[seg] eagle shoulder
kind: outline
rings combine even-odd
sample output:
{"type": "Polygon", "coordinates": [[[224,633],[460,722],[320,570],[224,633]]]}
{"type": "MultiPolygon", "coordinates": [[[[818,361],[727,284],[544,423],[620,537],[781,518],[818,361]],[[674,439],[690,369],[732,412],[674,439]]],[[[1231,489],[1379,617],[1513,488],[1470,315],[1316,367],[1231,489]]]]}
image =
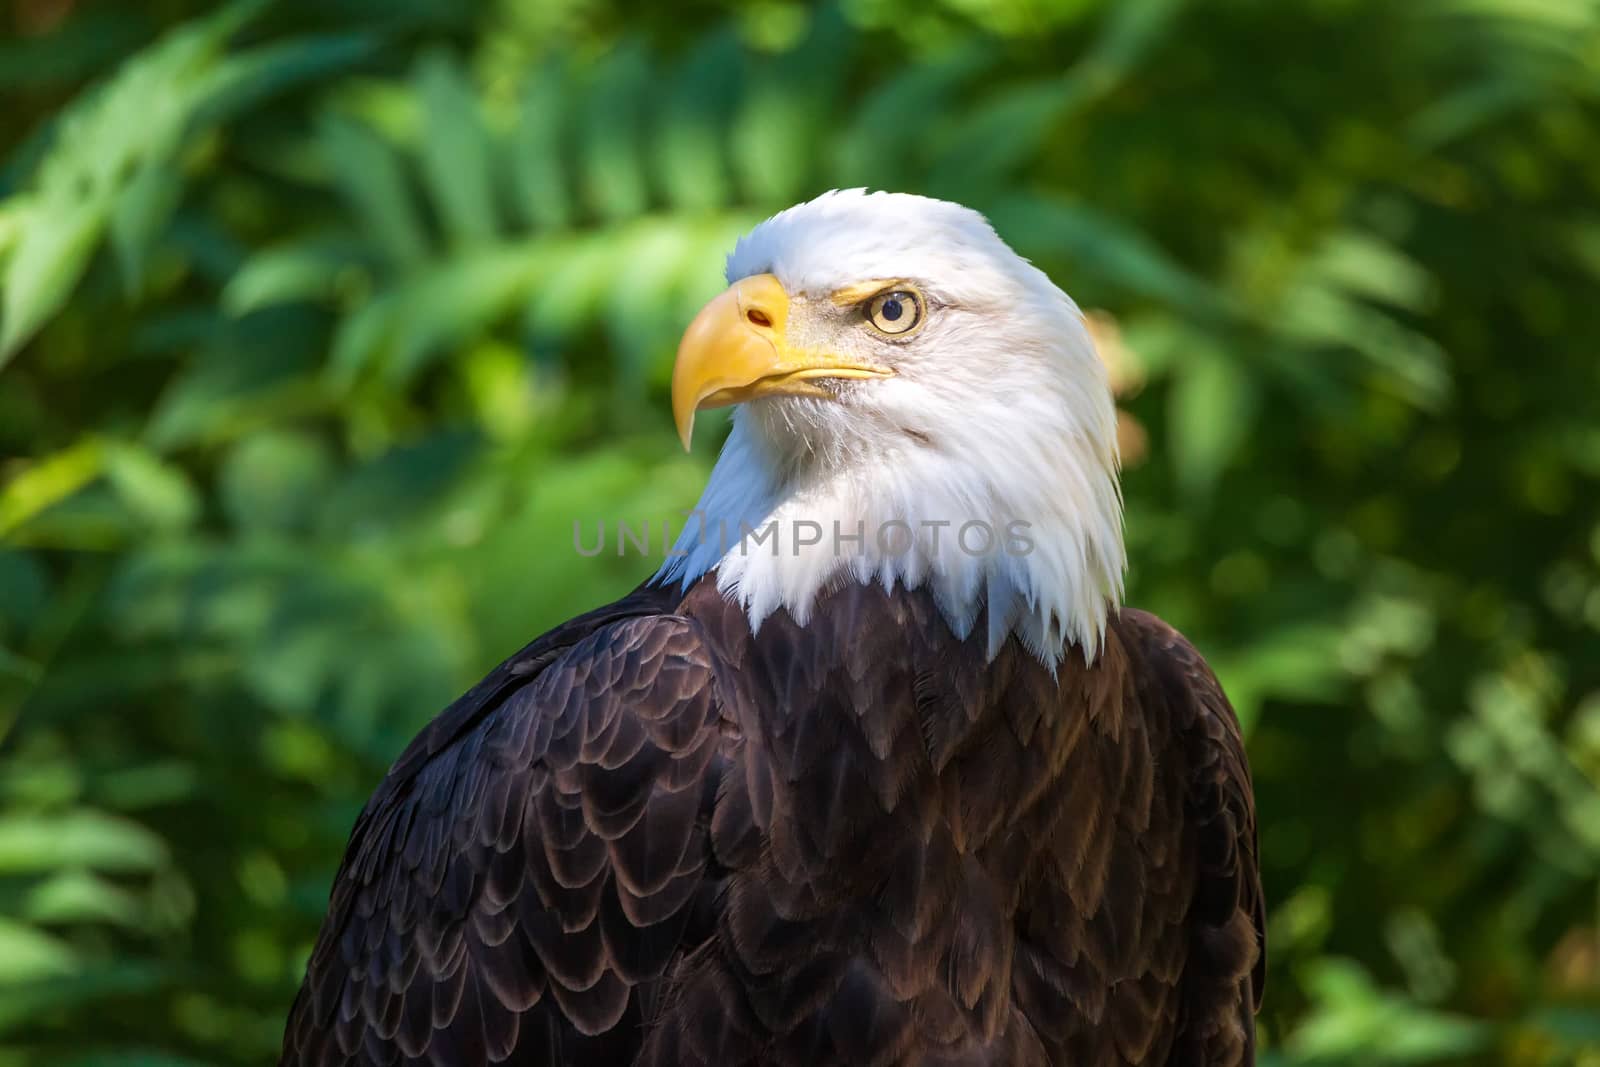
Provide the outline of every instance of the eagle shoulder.
{"type": "Polygon", "coordinates": [[[503,664],[435,720],[403,753],[358,819],[285,1034],[281,1064],[442,1062],[627,1063],[633,1056],[655,987],[705,903],[708,822],[721,730],[710,666],[696,623],[675,614],[657,591],[644,591],[552,631],[503,664]]]}
{"type": "Polygon", "coordinates": [[[1124,609],[1116,622],[1124,642],[1143,665],[1138,680],[1141,704],[1164,706],[1183,754],[1185,822],[1196,852],[1193,896],[1187,917],[1190,943],[1184,970],[1180,1026],[1174,1062],[1251,1063],[1254,1058],[1254,1012],[1259,1008],[1264,987],[1266,935],[1263,893],[1259,876],[1257,823],[1250,774],[1240,723],[1217,678],[1196,648],[1177,630],[1148,612],[1124,609]]]}

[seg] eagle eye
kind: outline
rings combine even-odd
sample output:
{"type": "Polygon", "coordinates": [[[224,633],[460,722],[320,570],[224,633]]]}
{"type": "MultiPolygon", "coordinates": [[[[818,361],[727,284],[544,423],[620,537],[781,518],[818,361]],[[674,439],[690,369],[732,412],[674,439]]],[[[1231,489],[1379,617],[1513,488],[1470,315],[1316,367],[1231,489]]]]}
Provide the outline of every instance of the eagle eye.
{"type": "Polygon", "coordinates": [[[867,318],[874,328],[887,335],[904,335],[920,324],[924,311],[922,299],[916,292],[906,289],[897,289],[881,293],[871,298],[866,305],[867,318]]]}

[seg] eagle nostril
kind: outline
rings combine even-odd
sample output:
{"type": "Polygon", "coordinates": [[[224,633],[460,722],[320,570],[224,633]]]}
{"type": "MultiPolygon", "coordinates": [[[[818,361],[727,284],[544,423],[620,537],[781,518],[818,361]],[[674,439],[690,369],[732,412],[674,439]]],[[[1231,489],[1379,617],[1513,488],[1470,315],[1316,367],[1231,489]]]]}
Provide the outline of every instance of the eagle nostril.
{"type": "Polygon", "coordinates": [[[772,326],[772,319],[766,312],[758,308],[751,308],[746,310],[745,315],[750,324],[759,327],[768,328],[772,326]]]}

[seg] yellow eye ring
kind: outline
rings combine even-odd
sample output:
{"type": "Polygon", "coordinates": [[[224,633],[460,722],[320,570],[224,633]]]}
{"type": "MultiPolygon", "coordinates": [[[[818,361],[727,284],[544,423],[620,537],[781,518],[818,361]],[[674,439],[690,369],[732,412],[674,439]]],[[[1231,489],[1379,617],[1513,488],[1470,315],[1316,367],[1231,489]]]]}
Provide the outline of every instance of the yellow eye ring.
{"type": "Polygon", "coordinates": [[[880,293],[869,299],[865,304],[866,318],[877,331],[890,336],[901,336],[909,333],[921,324],[925,311],[922,296],[911,289],[898,288],[880,293]]]}

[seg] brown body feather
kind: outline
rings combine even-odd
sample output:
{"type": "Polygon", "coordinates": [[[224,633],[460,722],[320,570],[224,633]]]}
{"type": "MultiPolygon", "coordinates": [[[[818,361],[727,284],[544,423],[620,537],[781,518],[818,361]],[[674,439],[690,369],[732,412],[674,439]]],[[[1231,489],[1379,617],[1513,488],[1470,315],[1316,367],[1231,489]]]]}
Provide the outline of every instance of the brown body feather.
{"type": "Polygon", "coordinates": [[[1233,1065],[1253,1062],[1253,1014],[1262,990],[1263,921],[1248,770],[1236,721],[1215,679],[1183,637],[1146,613],[1122,611],[1093,665],[1072,650],[1053,676],[1013,640],[989,663],[978,639],[955,639],[925,593],[851,585],[827,595],[804,628],[780,611],[752,635],[741,611],[718,594],[713,573],[682,594],[649,588],[554,630],[514,656],[432,723],[397,762],[359,818],[285,1036],[282,1064],[784,1065],[1233,1065]]]}

